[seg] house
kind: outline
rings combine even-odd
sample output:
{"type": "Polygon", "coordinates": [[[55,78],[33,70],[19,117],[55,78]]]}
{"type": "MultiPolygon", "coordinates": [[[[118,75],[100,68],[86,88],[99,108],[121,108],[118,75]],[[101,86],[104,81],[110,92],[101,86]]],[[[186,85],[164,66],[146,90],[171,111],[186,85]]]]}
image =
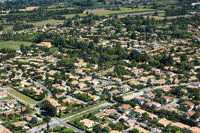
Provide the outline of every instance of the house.
{"type": "Polygon", "coordinates": [[[145,129],[139,126],[135,125],[134,127],[133,125],[133,128],[138,129],[140,133],[148,133],[150,132],[145,129]]]}
{"type": "Polygon", "coordinates": [[[165,127],[173,122],[171,121],[170,121],[164,118],[161,119],[157,122],[161,124],[165,127]]]}
{"type": "Polygon", "coordinates": [[[188,129],[193,133],[200,133],[200,128],[196,127],[192,127],[188,129]]]}
{"type": "Polygon", "coordinates": [[[171,108],[166,108],[167,111],[173,112],[173,111],[177,112],[178,110],[179,109],[171,108]]]}
{"type": "Polygon", "coordinates": [[[179,122],[174,122],[170,124],[172,125],[170,126],[174,126],[184,129],[184,128],[189,129],[190,127],[190,126],[183,124],[179,122]]]}
{"type": "Polygon", "coordinates": [[[70,84],[75,85],[79,83],[77,80],[74,80],[70,82],[72,83],[70,84]]]}
{"type": "Polygon", "coordinates": [[[121,92],[117,90],[111,90],[113,91],[109,91],[108,94],[112,96],[117,94],[121,92]]]}
{"type": "Polygon", "coordinates": [[[191,118],[195,113],[195,111],[190,110],[192,111],[188,111],[184,114],[188,117],[186,118],[191,118]]]}
{"type": "Polygon", "coordinates": [[[44,46],[50,48],[52,46],[51,43],[52,42],[42,42],[38,44],[35,45],[40,46],[44,46]]]}
{"type": "Polygon", "coordinates": [[[137,97],[136,97],[132,100],[135,102],[139,104],[143,104],[144,102],[144,97],[139,96],[137,97]]]}
{"type": "Polygon", "coordinates": [[[155,94],[151,92],[144,94],[144,96],[143,97],[147,99],[154,98],[155,96],[155,94]]]}
{"type": "Polygon", "coordinates": [[[11,131],[2,125],[0,125],[0,132],[3,133],[13,133],[11,131]]]}
{"type": "Polygon", "coordinates": [[[81,90],[82,89],[87,86],[85,83],[79,83],[78,86],[81,90]]]}
{"type": "Polygon", "coordinates": [[[96,86],[97,84],[98,86],[99,82],[98,80],[95,80],[91,81],[91,84],[96,86]]]}
{"type": "Polygon", "coordinates": [[[119,105],[118,110],[123,111],[129,111],[132,107],[132,106],[128,104],[124,104],[120,106],[119,105]]]}
{"type": "Polygon", "coordinates": [[[15,122],[11,124],[15,126],[15,127],[24,126],[28,123],[25,121],[18,121],[20,122],[15,122]]]}
{"type": "Polygon", "coordinates": [[[5,105],[11,107],[9,108],[14,108],[14,106],[18,103],[16,99],[11,99],[13,100],[7,100],[5,101],[5,105]]]}
{"type": "Polygon", "coordinates": [[[89,96],[93,98],[93,101],[96,101],[100,99],[100,97],[96,95],[92,95],[88,93],[89,96]]]}
{"type": "Polygon", "coordinates": [[[94,121],[88,119],[84,119],[79,121],[81,122],[79,123],[83,123],[86,127],[90,128],[94,126],[94,121]]]}
{"type": "Polygon", "coordinates": [[[156,74],[160,73],[160,69],[158,69],[154,67],[152,67],[151,70],[152,71],[156,73],[156,74]]]}
{"type": "Polygon", "coordinates": [[[170,102],[172,98],[168,96],[164,96],[160,98],[163,99],[167,102],[165,103],[169,103],[170,102]]]}
{"type": "Polygon", "coordinates": [[[100,112],[96,114],[93,116],[97,119],[102,118],[105,116],[107,116],[107,114],[100,112]]]}
{"type": "Polygon", "coordinates": [[[115,130],[111,130],[110,133],[121,133],[119,131],[115,130]]]}
{"type": "Polygon", "coordinates": [[[57,100],[56,100],[52,98],[47,98],[47,102],[48,101],[55,107],[61,106],[60,105],[57,100]]]}
{"type": "Polygon", "coordinates": [[[7,97],[7,93],[1,93],[0,95],[0,99],[7,97]]]}
{"type": "Polygon", "coordinates": [[[188,85],[187,88],[188,90],[192,91],[193,89],[198,88],[197,86],[193,85],[188,85]]]}
{"type": "Polygon", "coordinates": [[[194,103],[187,101],[184,102],[179,105],[182,106],[186,107],[190,110],[192,110],[194,107],[194,103]]]}
{"type": "Polygon", "coordinates": [[[129,85],[125,84],[126,85],[122,85],[119,89],[120,91],[125,92],[130,91],[131,87],[129,85]]]}
{"type": "Polygon", "coordinates": [[[135,121],[130,119],[126,121],[127,126],[133,126],[135,123],[135,121]]]}
{"type": "Polygon", "coordinates": [[[157,108],[160,108],[161,106],[161,104],[156,102],[151,101],[151,102],[146,103],[145,105],[148,107],[152,107],[153,105],[157,108]]]}
{"type": "Polygon", "coordinates": [[[153,114],[141,109],[138,107],[136,107],[134,111],[137,115],[138,114],[142,115],[143,113],[147,113],[148,114],[150,119],[159,118],[154,114],[153,114]]]}
{"type": "Polygon", "coordinates": [[[79,74],[83,72],[83,70],[81,69],[76,69],[74,70],[76,74],[77,72],[79,74]]]}
{"type": "Polygon", "coordinates": [[[169,87],[165,87],[160,90],[164,92],[168,92],[172,89],[169,87]]]}
{"type": "Polygon", "coordinates": [[[109,110],[105,110],[104,113],[107,115],[114,114],[118,114],[117,110],[113,109],[107,109],[109,110]]]}
{"type": "Polygon", "coordinates": [[[188,92],[187,89],[183,89],[182,87],[181,91],[186,94],[188,92]]]}

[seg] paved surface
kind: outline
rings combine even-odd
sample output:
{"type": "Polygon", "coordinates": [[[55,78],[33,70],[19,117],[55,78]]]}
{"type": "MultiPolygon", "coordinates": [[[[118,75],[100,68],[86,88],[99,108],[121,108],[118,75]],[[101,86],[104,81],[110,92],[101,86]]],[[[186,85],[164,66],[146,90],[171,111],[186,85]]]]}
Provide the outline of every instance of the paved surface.
{"type": "MultiPolygon", "coordinates": [[[[66,121],[67,121],[72,118],[78,116],[82,115],[87,112],[88,112],[97,108],[104,107],[110,105],[114,105],[110,103],[104,103],[100,105],[95,107],[81,112],[68,117],[63,119],[59,119],[54,117],[55,118],[51,118],[52,122],[48,125],[50,125],[50,128],[52,128],[58,125],[65,126],[68,128],[70,128],[79,133],[85,133],[85,131],[83,131],[65,122],[66,121]]],[[[45,123],[44,125],[38,126],[40,127],[35,127],[29,130],[28,132],[31,133],[35,133],[41,131],[42,129],[46,129],[47,127],[45,123]]]]}
{"type": "Polygon", "coordinates": [[[67,121],[74,117],[79,116],[85,113],[95,109],[98,108],[105,107],[106,106],[110,106],[108,105],[112,106],[114,104],[110,103],[106,102],[108,103],[104,103],[100,105],[87,110],[85,110],[79,113],[73,115],[66,118],[62,119],[63,121],[67,121]]]}
{"type": "MultiPolygon", "coordinates": [[[[85,131],[83,131],[71,125],[64,122],[63,121],[56,118],[51,118],[52,122],[49,124],[50,128],[53,128],[58,125],[62,126],[66,126],[68,128],[72,129],[76,132],[81,133],[85,133],[85,131]]],[[[45,123],[44,125],[43,125],[39,127],[35,127],[29,130],[28,132],[30,133],[34,133],[39,132],[43,129],[47,129],[47,127],[45,123]]]]}

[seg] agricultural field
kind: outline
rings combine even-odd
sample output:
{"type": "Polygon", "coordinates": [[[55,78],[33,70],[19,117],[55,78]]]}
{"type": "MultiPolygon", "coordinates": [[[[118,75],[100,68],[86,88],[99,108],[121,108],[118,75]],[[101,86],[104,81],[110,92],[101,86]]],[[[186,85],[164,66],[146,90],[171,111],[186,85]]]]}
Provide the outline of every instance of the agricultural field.
{"type": "MultiPolygon", "coordinates": [[[[121,8],[121,10],[117,11],[107,10],[100,8],[102,9],[98,9],[90,10],[92,9],[86,10],[85,10],[83,14],[78,14],[78,15],[82,16],[86,15],[87,11],[89,13],[93,13],[93,14],[102,16],[103,15],[108,16],[112,14],[124,14],[128,13],[141,12],[153,11],[155,9],[137,9],[125,8],[121,8]]],[[[70,14],[68,15],[63,15],[66,16],[68,19],[68,17],[72,17],[76,15],[77,14],[70,14]]]]}
{"type": "Polygon", "coordinates": [[[19,9],[19,11],[31,11],[35,9],[38,9],[40,7],[38,6],[34,6],[30,7],[26,7],[25,9],[19,9]]]}
{"type": "Polygon", "coordinates": [[[4,42],[0,42],[0,49],[3,48],[9,48],[13,49],[18,50],[20,49],[20,45],[22,44],[26,45],[30,45],[33,43],[29,42],[25,42],[11,41],[2,41],[4,42]]]}
{"type": "Polygon", "coordinates": [[[57,24],[65,21],[63,20],[56,20],[50,19],[52,20],[41,21],[30,23],[31,24],[32,24],[37,27],[42,26],[48,24],[52,24],[50,25],[55,24],[57,24]]]}

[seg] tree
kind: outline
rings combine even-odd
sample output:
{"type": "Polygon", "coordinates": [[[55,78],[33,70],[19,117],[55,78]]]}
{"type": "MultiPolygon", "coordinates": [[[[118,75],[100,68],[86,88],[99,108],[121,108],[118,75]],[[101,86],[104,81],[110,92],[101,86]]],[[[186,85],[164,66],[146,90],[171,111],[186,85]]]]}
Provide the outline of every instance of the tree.
{"type": "Polygon", "coordinates": [[[46,118],[45,116],[43,120],[47,123],[47,131],[49,128],[49,123],[51,119],[51,117],[50,116],[46,116],[46,118]]]}
{"type": "Polygon", "coordinates": [[[101,133],[102,128],[100,124],[98,124],[93,127],[93,132],[97,133],[101,133]]]}
{"type": "Polygon", "coordinates": [[[156,10],[154,13],[154,16],[158,16],[158,12],[156,10]]]}
{"type": "Polygon", "coordinates": [[[41,102],[41,106],[40,109],[44,111],[46,115],[48,115],[52,117],[54,117],[56,115],[57,111],[56,107],[55,107],[48,101],[46,100],[41,102]]]}
{"type": "Polygon", "coordinates": [[[34,42],[37,43],[43,42],[45,38],[44,34],[40,34],[38,35],[34,38],[34,42]]]}
{"type": "Polygon", "coordinates": [[[0,30],[1,32],[4,28],[3,24],[0,24],[0,30]]]}
{"type": "Polygon", "coordinates": [[[62,115],[62,111],[60,109],[59,111],[59,117],[60,119],[62,115]]]}
{"type": "Polygon", "coordinates": [[[30,121],[31,124],[37,124],[38,122],[37,117],[32,117],[32,119],[30,121]]]}
{"type": "Polygon", "coordinates": [[[144,120],[146,120],[150,117],[149,116],[146,112],[144,113],[143,113],[141,118],[144,120]]]}
{"type": "Polygon", "coordinates": [[[135,32],[134,31],[131,35],[131,39],[137,39],[137,36],[135,32]]]}
{"type": "Polygon", "coordinates": [[[128,133],[139,133],[139,130],[135,128],[131,130],[130,129],[128,133]]]}
{"type": "Polygon", "coordinates": [[[60,67],[66,68],[64,69],[67,70],[67,71],[71,69],[74,69],[75,65],[74,67],[74,62],[69,58],[64,58],[62,59],[57,62],[57,66],[60,67]]]}
{"type": "Polygon", "coordinates": [[[95,43],[98,43],[99,41],[99,37],[98,36],[94,36],[93,39],[95,43]]]}

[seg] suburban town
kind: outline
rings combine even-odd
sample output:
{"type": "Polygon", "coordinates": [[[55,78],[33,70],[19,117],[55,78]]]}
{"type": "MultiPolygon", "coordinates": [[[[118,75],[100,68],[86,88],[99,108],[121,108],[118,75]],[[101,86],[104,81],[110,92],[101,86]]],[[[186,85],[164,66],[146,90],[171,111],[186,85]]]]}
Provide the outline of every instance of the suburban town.
{"type": "MultiPolygon", "coordinates": [[[[200,12],[193,10],[185,11],[186,9],[175,10],[150,10],[146,12],[140,12],[124,14],[112,14],[108,16],[101,16],[93,14],[98,10],[93,10],[87,11],[85,15],[76,15],[51,24],[49,23],[39,26],[30,25],[28,21],[17,21],[4,17],[0,18],[0,22],[3,26],[13,24],[13,30],[5,32],[0,26],[0,130],[1,133],[121,133],[200,133],[200,18],[200,12]],[[24,26],[29,28],[20,29],[24,26]],[[11,45],[4,47],[2,45],[11,45]]],[[[199,5],[193,2],[192,6],[199,5]]],[[[30,10],[40,10],[34,8],[30,10]]]]}

